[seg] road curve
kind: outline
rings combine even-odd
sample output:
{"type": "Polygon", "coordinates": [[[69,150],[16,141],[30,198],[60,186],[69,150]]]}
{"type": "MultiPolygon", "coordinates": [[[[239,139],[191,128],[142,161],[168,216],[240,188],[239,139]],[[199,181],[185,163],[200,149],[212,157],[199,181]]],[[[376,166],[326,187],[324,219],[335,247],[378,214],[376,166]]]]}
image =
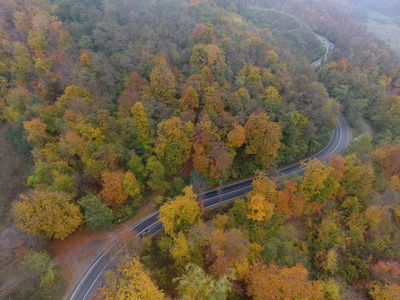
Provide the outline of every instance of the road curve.
{"type": "Polygon", "coordinates": [[[326,61],[329,53],[334,47],[332,43],[329,42],[329,41],[322,37],[317,35],[317,37],[320,41],[325,46],[326,50],[325,55],[316,61],[311,64],[312,67],[320,66],[322,63],[326,61]]]}
{"type": "MultiPolygon", "coordinates": [[[[99,287],[101,282],[104,282],[104,274],[107,269],[111,268],[113,259],[123,250],[124,246],[120,237],[102,254],[96,260],[74,290],[66,299],[75,300],[82,300],[89,299],[89,296],[99,287]]],[[[339,123],[334,129],[330,141],[321,151],[307,159],[299,163],[280,169],[280,176],[287,176],[296,174],[300,176],[304,174],[305,170],[302,166],[302,162],[315,158],[321,161],[327,161],[331,155],[340,155],[343,150],[347,148],[351,139],[351,135],[350,130],[343,116],[338,114],[339,123]]],[[[243,197],[252,189],[252,178],[241,181],[219,188],[208,191],[203,194],[198,196],[203,202],[204,208],[208,208],[243,197]]],[[[161,222],[158,218],[159,210],[141,220],[128,231],[136,233],[136,236],[140,236],[144,233],[150,233],[154,235],[163,229],[161,222]]]]}

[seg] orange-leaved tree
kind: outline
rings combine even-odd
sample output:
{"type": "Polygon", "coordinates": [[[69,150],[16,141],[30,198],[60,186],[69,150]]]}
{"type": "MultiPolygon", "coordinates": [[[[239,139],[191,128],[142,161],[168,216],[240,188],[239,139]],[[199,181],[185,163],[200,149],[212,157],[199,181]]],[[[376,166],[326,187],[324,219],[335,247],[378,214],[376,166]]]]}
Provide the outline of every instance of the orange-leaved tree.
{"type": "Polygon", "coordinates": [[[124,189],[124,185],[125,175],[123,171],[115,171],[107,173],[103,176],[103,188],[100,193],[100,195],[103,201],[112,206],[118,206],[124,203],[128,199],[128,195],[124,189]]]}
{"type": "Polygon", "coordinates": [[[381,167],[383,171],[391,176],[395,175],[400,176],[400,143],[392,145],[384,145],[375,150],[372,154],[377,164],[381,167]]]}
{"type": "Polygon", "coordinates": [[[47,124],[43,122],[38,118],[34,118],[29,121],[27,121],[23,122],[23,126],[24,128],[28,133],[27,139],[28,141],[33,143],[38,147],[43,147],[45,143],[49,140],[51,136],[46,132],[47,126],[47,124]]]}
{"type": "Polygon", "coordinates": [[[308,281],[308,272],[300,263],[291,268],[287,267],[281,267],[275,264],[268,265],[270,266],[260,265],[256,265],[251,268],[248,278],[249,283],[247,293],[255,299],[265,300],[290,299],[323,299],[323,295],[319,281],[308,281]]]}
{"type": "Polygon", "coordinates": [[[232,129],[228,132],[227,137],[228,144],[227,147],[229,151],[233,158],[236,154],[236,153],[235,149],[240,148],[245,142],[245,130],[243,126],[242,127],[239,123],[235,123],[237,124],[234,124],[232,129]]]}
{"type": "Polygon", "coordinates": [[[211,233],[207,232],[206,237],[205,235],[207,249],[206,254],[206,264],[210,266],[209,268],[212,274],[217,277],[223,276],[228,269],[235,270],[238,279],[242,279],[247,272],[249,267],[248,257],[250,250],[250,243],[246,231],[234,228],[228,230],[220,229],[213,229],[211,233]]]}
{"type": "Polygon", "coordinates": [[[193,148],[193,154],[192,156],[194,168],[202,174],[211,183],[215,183],[216,181],[220,181],[227,177],[230,168],[233,162],[233,158],[222,141],[217,128],[212,122],[208,114],[202,115],[202,117],[200,122],[196,125],[195,129],[193,148]]]}

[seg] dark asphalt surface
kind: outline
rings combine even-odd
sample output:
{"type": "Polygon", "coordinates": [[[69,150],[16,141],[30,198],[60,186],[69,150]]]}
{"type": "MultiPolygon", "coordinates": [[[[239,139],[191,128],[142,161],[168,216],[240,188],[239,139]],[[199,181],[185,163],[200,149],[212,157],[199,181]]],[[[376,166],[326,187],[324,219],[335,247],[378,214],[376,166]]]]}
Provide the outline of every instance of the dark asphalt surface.
{"type": "MultiPolygon", "coordinates": [[[[113,259],[123,250],[124,246],[122,241],[119,238],[114,244],[101,255],[97,259],[86,273],[84,277],[80,282],[71,295],[67,296],[67,299],[74,300],[83,300],[92,298],[92,294],[100,285],[104,280],[104,274],[107,269],[111,268],[113,259]]],[[[252,189],[252,182],[253,178],[251,178],[216,189],[205,192],[202,196],[204,208],[208,208],[243,197],[252,189]]],[[[331,139],[324,149],[313,156],[305,160],[316,158],[322,161],[328,160],[330,156],[334,154],[339,155],[343,150],[347,148],[351,138],[350,130],[343,116],[339,115],[339,123],[334,129],[331,139]]],[[[156,234],[163,229],[161,222],[158,219],[159,212],[155,212],[137,223],[129,230],[136,232],[138,237],[146,233],[156,234]]],[[[301,162],[281,169],[279,173],[286,175],[295,175],[302,176],[305,170],[301,166],[301,162]]]]}

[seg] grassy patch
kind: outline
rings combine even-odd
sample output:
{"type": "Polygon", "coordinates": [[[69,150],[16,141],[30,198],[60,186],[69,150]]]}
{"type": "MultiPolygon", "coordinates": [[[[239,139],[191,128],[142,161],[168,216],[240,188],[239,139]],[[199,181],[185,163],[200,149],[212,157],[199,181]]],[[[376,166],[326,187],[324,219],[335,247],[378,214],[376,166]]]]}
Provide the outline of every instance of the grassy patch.
{"type": "Polygon", "coordinates": [[[364,25],[378,37],[383,41],[389,45],[395,50],[400,53],[400,28],[396,23],[395,19],[385,15],[379,13],[375,11],[369,10],[368,13],[368,22],[364,23],[364,25]]]}
{"type": "Polygon", "coordinates": [[[384,24],[388,24],[392,23],[392,19],[390,16],[384,15],[376,11],[372,10],[368,10],[368,19],[373,20],[379,23],[384,24]]]}
{"type": "Polygon", "coordinates": [[[301,26],[298,20],[294,17],[289,14],[281,12],[271,9],[267,9],[256,7],[249,7],[246,11],[244,15],[253,22],[256,26],[269,28],[272,31],[287,31],[298,30],[301,26]]]}

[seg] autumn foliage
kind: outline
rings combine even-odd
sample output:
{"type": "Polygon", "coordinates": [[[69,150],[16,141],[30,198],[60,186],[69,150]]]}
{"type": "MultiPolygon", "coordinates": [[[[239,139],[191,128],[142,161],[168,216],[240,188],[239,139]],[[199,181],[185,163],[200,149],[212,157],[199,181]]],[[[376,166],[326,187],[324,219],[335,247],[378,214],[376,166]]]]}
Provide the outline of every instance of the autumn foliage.
{"type": "Polygon", "coordinates": [[[393,145],[385,145],[377,149],[373,152],[374,157],[378,164],[382,169],[383,171],[392,176],[400,176],[400,144],[395,144],[393,145]]]}
{"type": "Polygon", "coordinates": [[[106,274],[106,284],[102,290],[103,297],[108,300],[125,299],[140,299],[161,300],[165,298],[163,292],[158,289],[151,279],[149,271],[145,269],[138,259],[135,257],[131,257],[127,256],[121,264],[117,272],[109,271],[106,274]]]}
{"type": "Polygon", "coordinates": [[[47,191],[43,190],[44,191],[36,191],[20,196],[22,201],[14,204],[14,212],[17,222],[17,226],[26,232],[34,234],[43,234],[48,238],[63,239],[76,230],[82,223],[83,217],[78,206],[72,203],[71,197],[67,193],[47,191]]]}
{"type": "MultiPolygon", "coordinates": [[[[215,0],[80,1],[2,0],[0,4],[0,120],[7,122],[2,132],[33,164],[27,181],[34,191],[24,195],[14,206],[17,227],[26,232],[56,239],[64,238],[82,227],[106,229],[129,218],[154,195],[162,205],[160,215],[166,235],[160,238],[145,237],[140,258],[124,262],[122,271],[113,272],[104,291],[106,298],[164,298],[141,263],[153,271],[152,279],[171,295],[195,299],[253,298],[266,299],[298,298],[319,299],[358,298],[360,294],[374,299],[397,298],[399,285],[398,273],[400,229],[400,150],[398,140],[400,133],[400,59],[354,19],[366,17],[344,1],[312,0],[305,1],[215,0]],[[272,179],[266,175],[318,152],[330,139],[339,111],[353,126],[365,118],[376,130],[353,141],[346,153],[323,162],[308,159],[301,178],[281,176],[272,179]],[[202,213],[191,185],[197,191],[255,175],[254,189],[243,198],[220,208],[219,217],[213,219],[213,211],[202,213]],[[318,67],[309,64],[323,55],[325,50],[315,32],[335,45],[326,61],[318,67]]],[[[397,2],[368,0],[365,5],[395,10],[397,2]]],[[[15,291],[4,298],[45,298],[29,292],[23,295],[15,291]]],[[[2,245],[15,238],[2,233],[2,245]]]]}
{"type": "Polygon", "coordinates": [[[285,164],[296,161],[314,151],[324,143],[322,137],[333,128],[337,107],[317,82],[305,59],[300,59],[299,74],[291,74],[295,64],[290,55],[278,55],[280,48],[290,52],[297,47],[286,47],[264,26],[254,25],[238,14],[245,6],[235,2],[228,11],[214,1],[195,1],[198,6],[192,6],[186,1],[151,1],[146,5],[113,3],[105,5],[101,2],[89,1],[85,7],[80,1],[70,0],[49,5],[33,1],[14,2],[7,0],[1,2],[0,47],[0,119],[10,123],[8,136],[26,153],[31,153],[35,165],[29,177],[29,184],[36,189],[52,190],[68,193],[84,212],[79,200],[95,193],[113,212],[113,224],[130,217],[140,205],[146,190],[173,193],[175,177],[181,177],[182,170],[204,185],[221,184],[231,179],[253,175],[257,169],[267,170],[273,162],[285,164]],[[127,18],[121,23],[116,21],[112,12],[127,18]],[[211,10],[192,14],[204,6],[211,10]],[[83,11],[88,11],[87,17],[80,16],[83,11]]]}
{"type": "Polygon", "coordinates": [[[281,129],[279,125],[275,123],[268,121],[269,117],[264,113],[258,113],[256,114],[252,114],[249,119],[245,125],[246,143],[246,153],[249,154],[255,155],[255,158],[262,168],[267,168],[270,164],[277,156],[280,145],[280,133],[281,129]]]}
{"type": "Polygon", "coordinates": [[[117,206],[123,204],[128,198],[128,194],[125,190],[124,186],[124,182],[130,193],[136,194],[134,190],[131,187],[131,181],[128,176],[126,180],[123,171],[114,171],[104,175],[103,182],[103,187],[100,195],[104,202],[112,206],[117,206]]]}
{"type": "Polygon", "coordinates": [[[292,268],[282,267],[273,264],[268,266],[262,266],[256,265],[251,268],[249,275],[249,285],[248,294],[256,299],[303,299],[324,299],[324,298],[319,281],[312,281],[308,280],[308,271],[300,264],[298,264],[292,268]]]}
{"type": "Polygon", "coordinates": [[[177,233],[182,230],[187,230],[191,225],[196,224],[200,221],[200,208],[196,201],[196,197],[191,186],[187,186],[189,187],[184,188],[184,195],[176,197],[165,204],[160,208],[160,213],[159,218],[163,224],[165,232],[170,235],[177,233]]]}

